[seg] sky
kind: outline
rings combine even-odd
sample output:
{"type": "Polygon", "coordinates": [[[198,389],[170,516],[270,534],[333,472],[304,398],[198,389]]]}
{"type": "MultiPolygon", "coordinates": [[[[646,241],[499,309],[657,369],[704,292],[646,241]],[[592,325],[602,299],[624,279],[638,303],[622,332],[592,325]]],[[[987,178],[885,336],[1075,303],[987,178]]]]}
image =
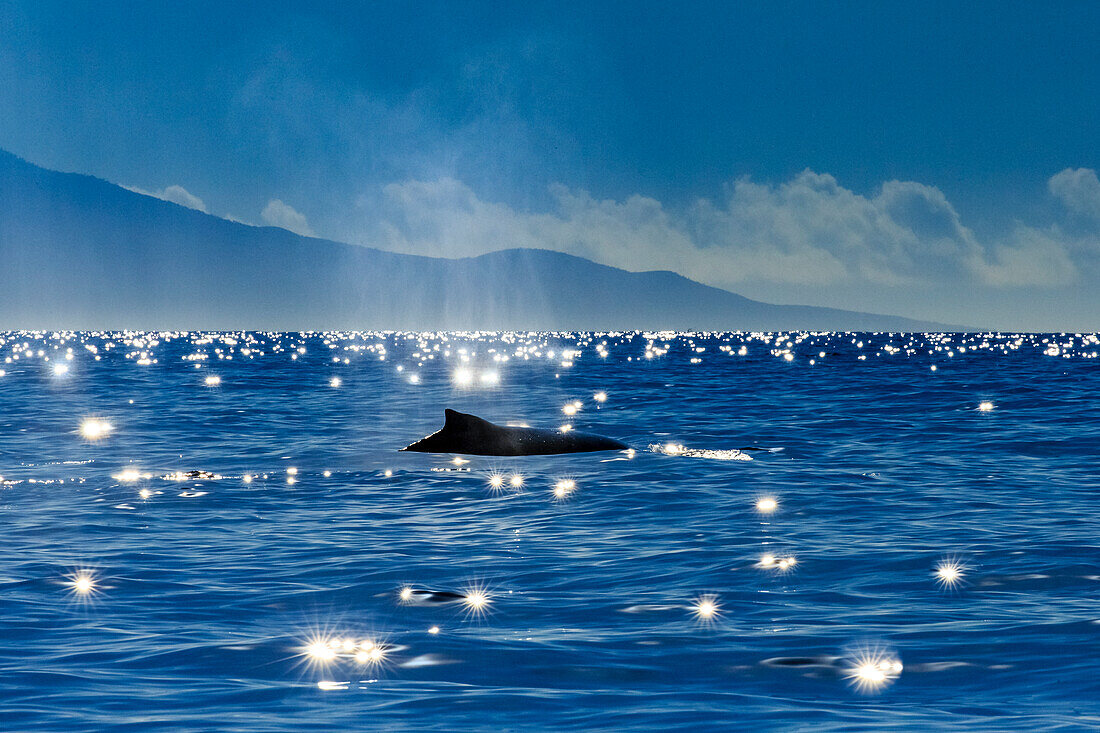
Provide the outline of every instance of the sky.
{"type": "Polygon", "coordinates": [[[85,173],[222,217],[391,250],[442,256],[467,256],[510,247],[552,248],[631,270],[665,269],[763,301],[840,307],[989,327],[1041,330],[1100,330],[1100,42],[1100,4],[1092,2],[759,3],[154,3],[0,2],[0,147],[46,168],[85,173]]]}

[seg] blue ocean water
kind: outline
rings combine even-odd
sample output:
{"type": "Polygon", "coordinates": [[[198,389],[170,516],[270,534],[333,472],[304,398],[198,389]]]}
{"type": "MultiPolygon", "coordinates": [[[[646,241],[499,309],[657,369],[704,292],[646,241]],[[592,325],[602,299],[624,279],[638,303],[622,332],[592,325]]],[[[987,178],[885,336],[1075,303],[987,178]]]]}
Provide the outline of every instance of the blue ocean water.
{"type": "Polygon", "coordinates": [[[1094,335],[686,334],[396,334],[0,333],[0,729],[5,731],[302,730],[694,730],[701,727],[834,730],[1070,730],[1100,727],[1100,342],[1094,335]],[[636,451],[504,459],[397,453],[397,449],[442,426],[444,407],[543,427],[569,426],[626,440],[636,451]]]}

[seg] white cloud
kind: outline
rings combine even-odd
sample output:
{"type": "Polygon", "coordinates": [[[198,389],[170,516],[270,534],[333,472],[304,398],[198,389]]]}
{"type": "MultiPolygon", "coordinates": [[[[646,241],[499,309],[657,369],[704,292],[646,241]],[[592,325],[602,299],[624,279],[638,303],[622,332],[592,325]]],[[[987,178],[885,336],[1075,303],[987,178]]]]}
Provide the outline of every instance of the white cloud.
{"type": "Polygon", "coordinates": [[[1048,183],[1048,187],[1051,193],[1063,202],[1068,209],[1078,214],[1100,221],[1100,181],[1095,170],[1082,168],[1080,169],[1065,169],[1051,178],[1048,183]]]}
{"type": "Polygon", "coordinates": [[[1019,286],[1034,285],[1051,288],[1079,281],[1079,270],[1071,251],[1074,247],[1074,243],[1068,243],[1055,227],[1046,231],[1018,224],[1009,239],[993,251],[991,258],[977,262],[981,282],[996,286],[1019,286]]]}
{"type": "MultiPolygon", "coordinates": [[[[671,211],[656,199],[635,195],[622,200],[598,200],[585,191],[556,186],[551,189],[554,203],[548,212],[527,212],[484,200],[462,182],[447,178],[386,185],[380,201],[361,200],[371,210],[370,243],[396,251],[449,257],[472,256],[510,247],[532,247],[566,252],[630,270],[669,269],[712,285],[735,288],[747,284],[857,287],[861,285],[888,287],[968,285],[1056,287],[1080,280],[1075,254],[1083,245],[1054,227],[1040,229],[1019,224],[1001,240],[980,241],[939,189],[912,181],[888,181],[869,197],[842,187],[834,177],[808,170],[778,185],[756,183],[745,177],[732,183],[720,200],[701,199],[681,212],[671,211]]],[[[1067,181],[1064,172],[1051,179],[1051,190],[1064,199],[1087,202],[1091,183],[1086,174],[1067,181]]]]}
{"type": "Polygon", "coordinates": [[[125,187],[132,191],[173,203],[205,213],[209,213],[202,199],[192,194],[180,185],[172,185],[157,191],[150,191],[135,187],[125,187]]]}
{"type": "Polygon", "coordinates": [[[247,221],[236,216],[232,214],[226,213],[221,218],[234,223],[241,224],[248,226],[258,226],[251,221],[247,221]]]}
{"type": "Polygon", "coordinates": [[[305,216],[287,204],[277,199],[271,199],[261,213],[261,217],[265,223],[288,230],[303,236],[314,237],[314,233],[309,226],[305,216]]]}
{"type": "Polygon", "coordinates": [[[192,194],[181,186],[177,185],[171,185],[159,192],[159,197],[165,200],[190,208],[207,213],[207,209],[202,199],[192,194]]]}

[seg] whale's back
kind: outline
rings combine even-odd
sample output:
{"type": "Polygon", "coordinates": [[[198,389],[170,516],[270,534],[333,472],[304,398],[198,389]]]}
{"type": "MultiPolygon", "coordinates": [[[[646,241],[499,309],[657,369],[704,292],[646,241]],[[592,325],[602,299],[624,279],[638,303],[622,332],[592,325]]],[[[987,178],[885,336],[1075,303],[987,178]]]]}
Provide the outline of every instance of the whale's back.
{"type": "Polygon", "coordinates": [[[436,453],[458,453],[474,455],[512,456],[531,455],[542,455],[627,449],[627,445],[614,439],[582,433],[556,431],[525,427],[512,427],[500,426],[476,416],[445,409],[445,425],[438,431],[402,449],[406,451],[436,453]]]}

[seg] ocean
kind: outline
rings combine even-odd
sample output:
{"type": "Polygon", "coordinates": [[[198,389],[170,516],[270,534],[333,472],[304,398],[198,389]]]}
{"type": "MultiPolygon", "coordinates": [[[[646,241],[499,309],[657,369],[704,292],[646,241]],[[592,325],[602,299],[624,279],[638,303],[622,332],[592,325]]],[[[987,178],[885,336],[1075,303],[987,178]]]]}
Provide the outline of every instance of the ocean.
{"type": "Polygon", "coordinates": [[[0,728],[4,731],[613,730],[1074,730],[1100,728],[1100,340],[1092,334],[680,333],[46,333],[0,332],[0,728]],[[441,427],[445,407],[504,422],[596,433],[626,441],[633,451],[509,458],[401,453],[398,449],[441,427]]]}

